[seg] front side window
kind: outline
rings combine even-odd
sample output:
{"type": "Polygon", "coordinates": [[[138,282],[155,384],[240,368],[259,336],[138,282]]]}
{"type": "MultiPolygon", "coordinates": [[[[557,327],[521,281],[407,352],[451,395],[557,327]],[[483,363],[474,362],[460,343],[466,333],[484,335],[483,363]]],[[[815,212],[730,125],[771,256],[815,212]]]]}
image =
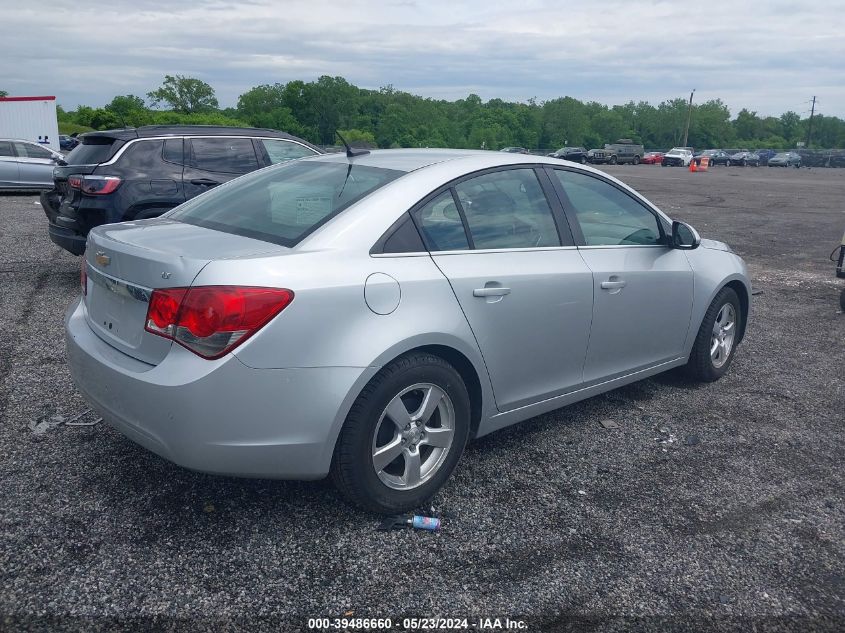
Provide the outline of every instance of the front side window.
{"type": "Polygon", "coordinates": [[[401,171],[331,162],[298,161],[259,171],[240,178],[180,205],[166,216],[174,220],[288,246],[293,246],[314,230],[362,198],[402,175],[401,171]]]}
{"type": "Polygon", "coordinates": [[[51,152],[41,147],[27,143],[14,142],[14,145],[19,157],[26,158],[37,158],[41,159],[48,158],[46,159],[52,158],[51,152]]]}
{"type": "Polygon", "coordinates": [[[275,164],[308,156],[312,156],[316,154],[312,149],[294,142],[283,140],[265,139],[258,140],[266,152],[271,164],[275,164]]]}
{"type": "Polygon", "coordinates": [[[656,245],[662,243],[661,233],[656,215],[638,201],[619,189],[600,179],[590,175],[562,170],[554,170],[555,175],[559,180],[570,202],[584,237],[587,246],[656,245]]]}
{"type": "Polygon", "coordinates": [[[452,196],[451,190],[447,190],[430,201],[416,211],[414,216],[425,238],[430,251],[466,250],[470,248],[461,218],[452,196]]]}
{"type": "Polygon", "coordinates": [[[459,183],[454,186],[464,211],[475,249],[498,249],[552,247],[561,244],[551,209],[533,169],[521,168],[491,172],[459,183]]]}
{"type": "Polygon", "coordinates": [[[192,139],[191,163],[193,167],[201,170],[221,173],[244,174],[257,169],[258,163],[254,148],[250,139],[244,138],[196,138],[192,139]]]}

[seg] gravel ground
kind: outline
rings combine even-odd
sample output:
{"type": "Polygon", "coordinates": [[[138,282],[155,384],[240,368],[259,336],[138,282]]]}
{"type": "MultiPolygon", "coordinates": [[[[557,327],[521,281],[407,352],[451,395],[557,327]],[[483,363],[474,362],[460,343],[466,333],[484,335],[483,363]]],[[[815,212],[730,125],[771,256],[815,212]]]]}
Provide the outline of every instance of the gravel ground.
{"type": "Polygon", "coordinates": [[[104,424],[72,427],[56,423],[86,410],[65,366],[62,314],[78,291],[78,260],[52,245],[36,195],[0,195],[0,322],[9,338],[0,355],[0,630],[302,630],[308,616],[391,617],[399,630],[402,616],[522,617],[529,630],[842,630],[845,626],[845,432],[845,316],[838,311],[839,282],[827,257],[845,229],[845,170],[719,168],[698,175],[674,168],[620,166],[606,169],[639,189],[669,213],[695,225],[703,236],[725,240],[747,260],[755,287],[751,325],[728,376],[716,384],[689,386],[674,373],[660,376],[537,418],[474,442],[434,504],[445,520],[442,532],[376,532],[377,518],[345,505],[329,484],[219,478],[185,471],[138,447],[104,424]],[[605,419],[617,421],[619,429],[602,428],[605,419]]]}

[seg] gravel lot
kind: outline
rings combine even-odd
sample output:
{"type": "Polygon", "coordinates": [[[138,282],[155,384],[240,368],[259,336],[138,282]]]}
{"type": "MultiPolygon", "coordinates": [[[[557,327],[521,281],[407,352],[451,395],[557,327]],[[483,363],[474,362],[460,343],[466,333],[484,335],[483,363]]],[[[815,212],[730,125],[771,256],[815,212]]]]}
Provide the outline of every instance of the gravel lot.
{"type": "Polygon", "coordinates": [[[620,166],[606,169],[642,191],[672,216],[691,222],[704,236],[728,241],[748,262],[755,287],[751,325],[729,374],[720,383],[690,387],[675,374],[663,375],[538,418],[473,442],[435,506],[445,519],[442,532],[376,532],[377,518],[346,506],[328,483],[228,479],[187,472],[135,445],[104,424],[72,427],[56,423],[86,410],[65,366],[62,314],[78,292],[78,261],[48,241],[45,217],[34,195],[0,195],[0,322],[8,339],[0,354],[0,630],[301,630],[308,616],[392,617],[398,630],[402,616],[478,616],[524,618],[531,630],[843,630],[845,626],[845,317],[838,309],[839,282],[827,257],[845,230],[845,170],[720,168],[697,174],[674,168],[620,166]],[[605,430],[599,422],[610,418],[621,428],[605,430]]]}

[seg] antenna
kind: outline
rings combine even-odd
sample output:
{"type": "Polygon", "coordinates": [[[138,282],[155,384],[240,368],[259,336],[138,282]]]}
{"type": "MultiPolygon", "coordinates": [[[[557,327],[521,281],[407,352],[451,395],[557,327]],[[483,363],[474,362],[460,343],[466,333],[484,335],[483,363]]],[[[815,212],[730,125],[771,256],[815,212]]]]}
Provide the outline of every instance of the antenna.
{"type": "Polygon", "coordinates": [[[342,142],[346,149],[346,154],[348,158],[352,158],[356,156],[369,155],[370,151],[366,149],[354,149],[350,147],[350,146],[340,133],[336,130],[336,135],[342,142]]]}

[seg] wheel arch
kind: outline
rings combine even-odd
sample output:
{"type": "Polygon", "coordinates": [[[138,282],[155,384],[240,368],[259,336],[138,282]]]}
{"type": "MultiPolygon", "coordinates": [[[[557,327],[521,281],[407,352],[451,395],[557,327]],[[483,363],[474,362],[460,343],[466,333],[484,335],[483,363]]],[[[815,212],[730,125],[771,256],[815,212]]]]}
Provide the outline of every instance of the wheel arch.
{"type": "Polygon", "coordinates": [[[326,464],[330,464],[343,425],[355,401],[363,390],[382,368],[403,355],[420,351],[436,355],[451,364],[461,376],[467,388],[470,397],[471,411],[470,438],[474,438],[483,420],[497,413],[492,387],[483,361],[477,348],[472,348],[464,341],[452,337],[420,335],[398,343],[392,346],[373,360],[348,392],[336,417],[326,444],[326,452],[324,456],[326,464]]]}
{"type": "Polygon", "coordinates": [[[408,351],[407,353],[418,351],[426,352],[441,358],[453,366],[460,375],[467,389],[470,400],[470,438],[474,438],[478,430],[482,418],[483,404],[483,392],[479,375],[471,361],[459,351],[451,347],[443,345],[426,345],[408,351]]]}
{"type": "Polygon", "coordinates": [[[750,295],[749,290],[743,282],[737,279],[726,282],[723,287],[730,288],[734,290],[739,298],[742,315],[738,335],[737,343],[741,342],[744,337],[749,316],[750,300],[750,295]]]}

